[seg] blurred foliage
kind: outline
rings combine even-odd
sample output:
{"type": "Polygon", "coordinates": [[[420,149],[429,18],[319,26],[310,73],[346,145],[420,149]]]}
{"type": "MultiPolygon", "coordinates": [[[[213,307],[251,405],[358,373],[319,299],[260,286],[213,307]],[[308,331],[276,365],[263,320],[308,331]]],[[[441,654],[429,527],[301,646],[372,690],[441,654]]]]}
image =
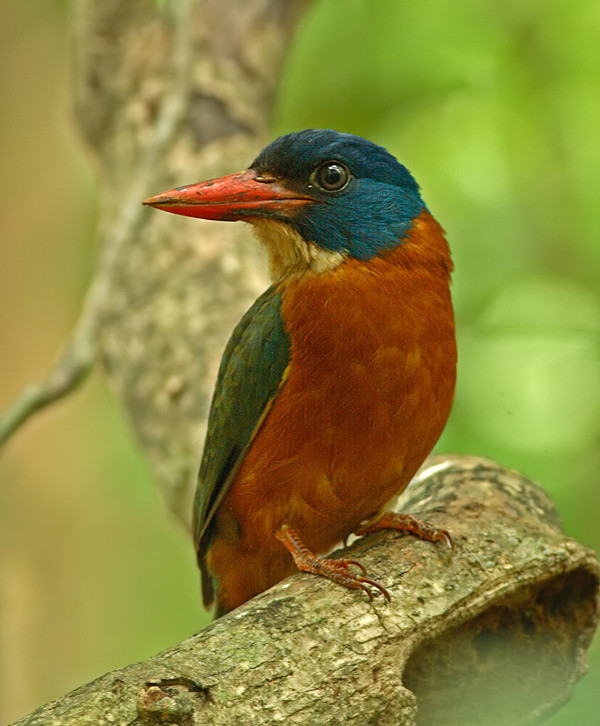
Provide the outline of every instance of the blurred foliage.
{"type": "MultiPolygon", "coordinates": [[[[456,265],[454,293],[459,341],[459,382],[454,412],[437,450],[480,454],[523,471],[545,486],[556,502],[568,533],[599,551],[600,468],[600,216],[597,212],[600,114],[600,5],[594,0],[580,0],[576,6],[554,0],[397,3],[383,0],[320,0],[306,16],[283,79],[273,133],[309,127],[329,127],[363,135],[389,148],[417,176],[429,207],[448,232],[456,265]]],[[[148,656],[200,628],[206,622],[197,598],[197,578],[189,540],[162,512],[143,464],[115,403],[97,381],[77,397],[44,414],[14,441],[1,460],[0,511],[0,649],[0,722],[7,721],[103,671],[148,656]]],[[[69,331],[93,266],[94,191],[91,173],[69,121],[69,13],[65,0],[6,0],[0,30],[0,89],[3,101],[0,129],[4,234],[0,246],[1,341],[0,405],[8,403],[28,381],[42,376],[69,331]]],[[[592,670],[577,689],[575,700],[551,720],[552,725],[595,725],[600,704],[600,651],[592,648],[592,670]]]]}

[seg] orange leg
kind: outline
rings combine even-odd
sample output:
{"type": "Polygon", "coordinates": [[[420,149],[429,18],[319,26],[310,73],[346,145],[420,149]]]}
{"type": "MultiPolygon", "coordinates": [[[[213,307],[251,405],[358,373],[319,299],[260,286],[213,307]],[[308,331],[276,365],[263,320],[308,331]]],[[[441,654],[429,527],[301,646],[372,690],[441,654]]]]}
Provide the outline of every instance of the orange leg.
{"type": "Polygon", "coordinates": [[[354,531],[355,535],[360,536],[385,529],[392,529],[411,533],[423,540],[432,542],[441,541],[450,551],[454,551],[454,542],[449,532],[443,529],[436,528],[423,521],[408,514],[400,514],[392,512],[386,512],[373,520],[369,520],[354,531]]]}
{"type": "Polygon", "coordinates": [[[375,581],[365,576],[367,571],[362,564],[354,560],[346,559],[320,559],[304,545],[295,531],[288,524],[283,524],[275,534],[276,538],[285,546],[292,556],[296,565],[300,571],[306,572],[322,576],[349,589],[362,589],[368,596],[371,602],[374,597],[372,588],[380,591],[386,600],[390,602],[391,598],[387,590],[375,581]],[[349,570],[349,565],[356,565],[362,572],[362,576],[349,570]]]}

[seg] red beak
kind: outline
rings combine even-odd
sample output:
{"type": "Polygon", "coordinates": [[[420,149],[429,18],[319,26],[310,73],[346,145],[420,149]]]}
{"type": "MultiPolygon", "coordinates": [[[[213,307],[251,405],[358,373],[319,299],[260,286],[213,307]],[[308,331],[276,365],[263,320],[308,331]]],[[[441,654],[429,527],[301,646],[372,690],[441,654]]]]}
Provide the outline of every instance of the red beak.
{"type": "Polygon", "coordinates": [[[250,170],[191,185],[177,188],[146,199],[143,204],[181,215],[213,220],[233,221],[250,219],[254,217],[273,217],[281,219],[292,216],[304,205],[316,202],[313,198],[288,188],[279,180],[271,176],[261,174],[256,170],[250,170]]]}

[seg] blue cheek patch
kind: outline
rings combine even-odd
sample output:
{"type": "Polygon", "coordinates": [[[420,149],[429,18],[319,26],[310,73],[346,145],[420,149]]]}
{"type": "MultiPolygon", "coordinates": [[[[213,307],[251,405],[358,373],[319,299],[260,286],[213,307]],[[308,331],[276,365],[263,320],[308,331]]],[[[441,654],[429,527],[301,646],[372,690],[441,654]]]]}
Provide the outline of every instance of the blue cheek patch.
{"type": "Polygon", "coordinates": [[[291,223],[303,237],[325,249],[337,252],[346,252],[357,259],[366,260],[400,244],[410,229],[414,220],[426,209],[418,191],[380,183],[360,178],[349,192],[338,197],[333,196],[323,203],[304,208],[291,223]]]}

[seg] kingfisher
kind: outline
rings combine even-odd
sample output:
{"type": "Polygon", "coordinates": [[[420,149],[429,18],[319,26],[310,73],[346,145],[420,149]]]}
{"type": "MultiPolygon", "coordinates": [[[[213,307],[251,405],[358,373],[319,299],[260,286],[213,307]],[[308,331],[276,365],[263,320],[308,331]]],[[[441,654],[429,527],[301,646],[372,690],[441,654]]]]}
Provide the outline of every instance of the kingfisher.
{"type": "Polygon", "coordinates": [[[353,533],[359,536],[386,528],[405,531],[452,549],[451,535],[408,514],[389,512],[387,506],[404,490],[441,435],[451,409],[456,379],[456,342],[450,280],[453,267],[444,232],[426,208],[414,177],[386,149],[361,137],[331,130],[310,129],[281,136],[267,146],[245,171],[167,191],[147,199],[143,204],[174,213],[203,219],[248,222],[267,251],[272,283],[237,324],[224,351],[211,406],[194,507],[194,533],[205,607],[215,605],[218,618],[298,570],[323,576],[345,587],[390,599],[389,593],[355,560],[322,557],[353,533]]]}

